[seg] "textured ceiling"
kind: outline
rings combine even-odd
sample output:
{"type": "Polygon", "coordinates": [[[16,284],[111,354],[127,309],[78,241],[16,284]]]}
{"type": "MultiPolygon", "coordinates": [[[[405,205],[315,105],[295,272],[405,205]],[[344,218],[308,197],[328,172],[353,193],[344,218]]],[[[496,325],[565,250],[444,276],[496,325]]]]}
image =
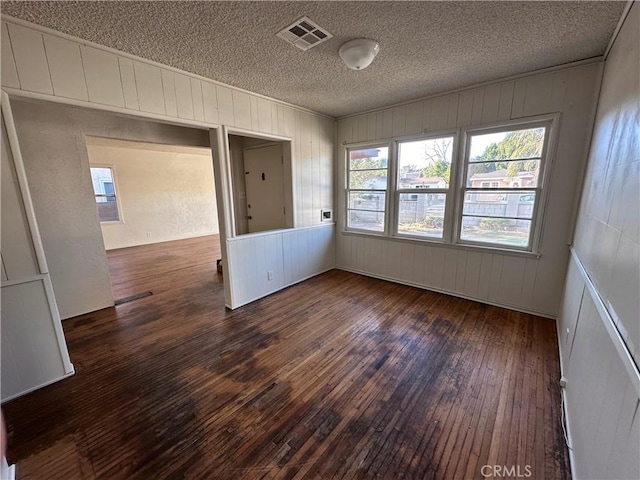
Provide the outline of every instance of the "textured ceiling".
{"type": "Polygon", "coordinates": [[[600,55],[604,52],[624,8],[625,2],[541,2],[364,2],[186,2],[98,1],[92,2],[2,1],[1,12],[75,36],[216,80],[334,116],[341,116],[499,78],[600,55]],[[277,32],[304,14],[335,35],[332,39],[306,52],[297,49],[275,36],[277,32]],[[356,37],[373,38],[380,43],[380,53],[372,65],[364,71],[348,70],[337,56],[338,48],[343,42],[356,37]]]}

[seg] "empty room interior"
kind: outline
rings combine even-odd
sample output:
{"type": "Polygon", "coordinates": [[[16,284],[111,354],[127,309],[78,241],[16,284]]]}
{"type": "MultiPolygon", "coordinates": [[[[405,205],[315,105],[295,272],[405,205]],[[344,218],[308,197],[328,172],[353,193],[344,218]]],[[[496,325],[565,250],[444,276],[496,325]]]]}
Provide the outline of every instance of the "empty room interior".
{"type": "Polygon", "coordinates": [[[550,2],[504,1],[333,1],[76,2],[8,0],[1,3],[2,168],[1,173],[1,479],[484,479],[640,479],[640,5],[635,1],[550,2]]]}

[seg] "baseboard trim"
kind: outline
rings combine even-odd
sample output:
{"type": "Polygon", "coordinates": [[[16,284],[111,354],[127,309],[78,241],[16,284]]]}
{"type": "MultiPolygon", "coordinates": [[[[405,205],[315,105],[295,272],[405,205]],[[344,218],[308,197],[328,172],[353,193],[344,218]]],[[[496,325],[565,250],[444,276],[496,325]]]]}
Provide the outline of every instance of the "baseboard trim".
{"type": "MultiPolygon", "coordinates": [[[[573,440],[570,425],[568,405],[565,388],[561,388],[562,408],[564,413],[563,418],[569,456],[569,460],[571,473],[571,477],[573,480],[577,480],[575,468],[576,463],[573,448],[574,443],[573,440]]],[[[556,322],[556,328],[558,348],[559,360],[561,377],[563,377],[565,372],[563,361],[562,346],[562,342],[560,330],[558,323],[559,319],[556,322]]]]}
{"type": "Polygon", "coordinates": [[[524,313],[538,316],[549,319],[556,320],[557,316],[542,312],[524,309],[513,305],[502,304],[484,299],[480,299],[455,292],[427,286],[396,278],[379,275],[364,271],[340,266],[336,266],[337,269],[365,276],[418,288],[425,290],[448,295],[489,305],[503,308],[524,313]]]}

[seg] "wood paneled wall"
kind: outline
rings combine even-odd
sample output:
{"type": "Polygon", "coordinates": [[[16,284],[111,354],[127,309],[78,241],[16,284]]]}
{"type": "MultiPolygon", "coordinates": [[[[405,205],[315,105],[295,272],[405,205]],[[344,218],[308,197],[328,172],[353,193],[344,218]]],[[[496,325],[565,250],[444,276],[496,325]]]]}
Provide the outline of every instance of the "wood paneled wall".
{"type": "Polygon", "coordinates": [[[561,112],[560,127],[555,158],[553,162],[542,238],[540,258],[499,253],[422,242],[340,233],[337,239],[337,263],[340,268],[546,316],[555,317],[558,311],[573,228],[573,214],[589,144],[602,63],[592,63],[483,86],[369,113],[340,119],[338,123],[338,218],[340,227],[344,225],[345,152],[344,145],[358,142],[386,140],[397,137],[464,127],[475,127],[538,115],[561,112]]]}
{"type": "Polygon", "coordinates": [[[640,340],[640,175],[640,6],[636,1],[632,6],[605,61],[604,73],[571,259],[565,283],[564,299],[558,322],[558,329],[562,368],[567,384],[564,398],[572,446],[574,479],[638,479],[640,474],[640,374],[638,367],[640,340]]]}
{"type": "Polygon", "coordinates": [[[211,81],[197,76],[78,39],[22,21],[2,16],[2,87],[10,93],[142,116],[187,125],[212,128],[221,125],[267,134],[290,137],[294,144],[293,164],[295,190],[301,193],[295,197],[296,226],[320,224],[320,209],[333,208],[333,163],[334,123],[333,119],[255,94],[211,81]]]}
{"type": "Polygon", "coordinates": [[[335,224],[330,224],[240,236],[227,240],[227,256],[234,268],[231,278],[231,308],[236,308],[335,267],[335,224]],[[272,272],[272,278],[268,277],[268,272],[272,272]]]}

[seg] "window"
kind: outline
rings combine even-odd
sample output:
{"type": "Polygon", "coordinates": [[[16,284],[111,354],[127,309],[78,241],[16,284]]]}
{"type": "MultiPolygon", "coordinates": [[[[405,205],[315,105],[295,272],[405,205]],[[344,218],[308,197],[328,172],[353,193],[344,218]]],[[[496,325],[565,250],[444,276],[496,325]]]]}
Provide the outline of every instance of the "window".
{"type": "Polygon", "coordinates": [[[420,240],[535,252],[540,238],[542,190],[550,133],[555,117],[547,116],[518,123],[511,122],[499,127],[469,129],[410,139],[395,139],[393,151],[390,144],[359,146],[347,149],[346,229],[420,240]],[[466,140],[458,147],[458,136],[466,140]]]}
{"type": "Polygon", "coordinates": [[[454,142],[454,136],[441,137],[398,142],[398,153],[396,191],[396,234],[402,235],[442,239],[445,231],[445,210],[449,193],[450,176],[454,142]],[[415,193],[417,190],[429,190],[426,192],[415,193]]]}
{"type": "Polygon", "coordinates": [[[112,167],[90,167],[95,199],[97,205],[100,222],[116,222],[120,221],[120,216],[115,187],[113,172],[112,167]]]}
{"type": "Polygon", "coordinates": [[[347,184],[347,228],[352,229],[379,232],[385,232],[385,217],[387,197],[388,158],[389,146],[380,146],[362,149],[348,149],[347,184]]]}
{"type": "Polygon", "coordinates": [[[549,127],[549,122],[522,128],[507,128],[467,132],[467,143],[463,169],[464,177],[462,192],[464,200],[462,208],[458,213],[459,223],[459,242],[464,243],[471,243],[519,249],[531,250],[532,246],[537,204],[540,196],[541,178],[549,127]]]}

